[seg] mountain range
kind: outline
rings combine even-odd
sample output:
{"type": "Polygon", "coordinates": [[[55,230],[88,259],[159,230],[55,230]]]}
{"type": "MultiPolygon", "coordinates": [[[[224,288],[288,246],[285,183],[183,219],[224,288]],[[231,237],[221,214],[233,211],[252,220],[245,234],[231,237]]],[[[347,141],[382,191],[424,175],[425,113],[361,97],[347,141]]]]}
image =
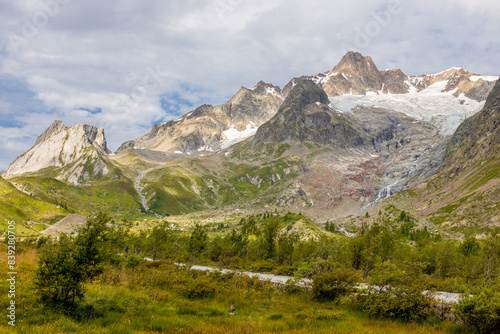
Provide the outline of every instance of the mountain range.
{"type": "Polygon", "coordinates": [[[457,67],[432,75],[409,76],[396,69],[379,71],[371,58],[349,51],[331,71],[292,79],[283,89],[261,81],[252,88],[241,87],[228,102],[217,106],[203,105],[175,120],[157,124],[145,135],[123,143],[114,154],[107,149],[104,130],[88,125],[65,126],[61,121],[55,121],[37,140],[34,146],[18,158],[2,173],[2,177],[21,192],[39,200],[65,207],[65,211],[85,214],[103,207],[119,215],[137,214],[140,210],[162,216],[204,211],[220,214],[261,211],[274,209],[299,210],[320,222],[328,220],[347,222],[357,215],[376,212],[390,204],[404,208],[426,223],[450,227],[461,231],[464,227],[500,225],[500,216],[495,206],[499,199],[499,104],[500,88],[496,77],[478,75],[457,67]]]}

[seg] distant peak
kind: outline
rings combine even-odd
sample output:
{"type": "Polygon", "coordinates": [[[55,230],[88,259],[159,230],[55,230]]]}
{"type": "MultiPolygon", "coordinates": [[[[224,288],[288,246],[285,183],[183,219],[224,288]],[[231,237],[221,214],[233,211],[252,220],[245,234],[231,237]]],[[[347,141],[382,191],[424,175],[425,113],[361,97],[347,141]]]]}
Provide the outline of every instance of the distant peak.
{"type": "Polygon", "coordinates": [[[453,67],[443,71],[431,75],[437,76],[445,74],[454,74],[465,75],[471,73],[464,69],[460,67],[453,67]]]}
{"type": "Polygon", "coordinates": [[[373,60],[370,56],[364,56],[360,53],[351,51],[344,55],[339,63],[333,68],[332,72],[348,73],[352,74],[356,72],[368,72],[377,73],[379,72],[373,60]]]}
{"type": "Polygon", "coordinates": [[[243,87],[239,90],[245,89],[243,90],[252,91],[258,94],[263,94],[267,93],[268,94],[281,93],[281,89],[277,86],[275,86],[271,83],[267,83],[261,80],[252,88],[247,88],[243,87]]]}

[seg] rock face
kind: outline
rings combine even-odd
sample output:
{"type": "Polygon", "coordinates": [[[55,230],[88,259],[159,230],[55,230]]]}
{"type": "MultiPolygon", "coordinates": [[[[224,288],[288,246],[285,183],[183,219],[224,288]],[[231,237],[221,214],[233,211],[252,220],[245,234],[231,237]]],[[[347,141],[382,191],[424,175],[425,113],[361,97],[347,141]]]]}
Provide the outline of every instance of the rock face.
{"type": "Polygon", "coordinates": [[[242,87],[227,103],[217,106],[203,105],[176,120],[155,125],[149,133],[135,140],[122,144],[118,152],[128,148],[159,151],[171,154],[201,154],[219,151],[219,150],[253,135],[258,127],[270,119],[277,111],[283,100],[280,88],[260,81],[253,89],[242,87]]]}
{"type": "Polygon", "coordinates": [[[311,81],[305,80],[298,83],[291,91],[275,116],[269,121],[260,127],[253,139],[251,145],[256,146],[261,143],[278,143],[286,141],[311,142],[334,147],[351,147],[363,144],[363,140],[358,132],[347,118],[328,107],[329,101],[325,91],[311,81]]]}
{"type": "Polygon", "coordinates": [[[294,78],[282,89],[285,97],[300,80],[311,80],[321,86],[329,97],[348,95],[371,95],[394,94],[403,94],[422,91],[440,82],[444,83],[441,92],[450,92],[456,97],[464,96],[475,101],[484,101],[494,85],[495,77],[486,77],[477,75],[460,68],[453,68],[436,74],[415,76],[408,76],[398,69],[379,71],[371,57],[366,57],[356,52],[348,52],[336,66],[330,71],[316,75],[294,78]]]}
{"type": "Polygon", "coordinates": [[[5,178],[9,178],[21,174],[37,172],[51,168],[58,169],[57,174],[57,178],[67,180],[72,183],[77,184],[92,176],[98,175],[107,174],[108,170],[106,164],[107,154],[111,152],[107,149],[105,136],[102,128],[98,129],[93,126],[81,123],[74,126],[65,126],[62,121],[55,121],[46,131],[39,136],[33,147],[17,158],[1,175],[5,178]]]}

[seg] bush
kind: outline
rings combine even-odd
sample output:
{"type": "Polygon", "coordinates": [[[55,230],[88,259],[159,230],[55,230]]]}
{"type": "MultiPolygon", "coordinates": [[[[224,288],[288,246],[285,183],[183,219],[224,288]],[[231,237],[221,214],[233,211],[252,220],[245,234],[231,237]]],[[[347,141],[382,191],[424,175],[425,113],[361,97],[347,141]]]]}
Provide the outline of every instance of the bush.
{"type": "Polygon", "coordinates": [[[217,294],[219,289],[217,283],[208,275],[201,275],[196,278],[192,280],[186,281],[180,289],[181,290],[181,294],[187,298],[192,299],[199,299],[207,297],[212,297],[217,294]]]}
{"type": "Polygon", "coordinates": [[[470,328],[480,333],[500,333],[500,292],[498,287],[483,287],[477,295],[463,297],[455,308],[456,315],[470,328]]]}
{"type": "Polygon", "coordinates": [[[141,260],[141,258],[139,256],[132,254],[128,256],[125,262],[125,267],[131,269],[136,268],[140,262],[141,260]]]}
{"type": "Polygon", "coordinates": [[[352,286],[356,279],[355,273],[353,271],[341,268],[335,268],[329,272],[317,275],[313,277],[312,294],[313,298],[319,300],[336,300],[340,295],[344,294],[350,290],[352,286]]]}
{"type": "Polygon", "coordinates": [[[405,321],[417,321],[430,315],[433,302],[429,296],[422,293],[420,289],[412,287],[399,287],[392,289],[388,289],[374,293],[369,294],[364,301],[364,309],[368,311],[369,314],[385,318],[398,319],[405,321]]]}

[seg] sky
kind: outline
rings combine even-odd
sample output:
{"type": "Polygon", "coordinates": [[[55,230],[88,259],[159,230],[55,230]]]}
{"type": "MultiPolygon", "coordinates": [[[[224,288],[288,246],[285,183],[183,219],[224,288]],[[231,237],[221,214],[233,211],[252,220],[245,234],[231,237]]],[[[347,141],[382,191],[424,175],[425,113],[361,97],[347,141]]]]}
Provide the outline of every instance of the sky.
{"type": "Polygon", "coordinates": [[[472,72],[485,75],[500,75],[500,0],[352,0],[348,1],[292,0],[147,0],[86,0],[0,0],[0,170],[5,169],[16,157],[30,148],[42,132],[55,120],[62,120],[67,126],[82,122],[104,128],[109,148],[114,151],[126,140],[134,139],[148,132],[153,124],[174,119],[204,103],[216,105],[224,103],[242,86],[252,87],[261,80],[282,87],[293,77],[315,74],[331,70],[347,51],[354,50],[372,58],[379,69],[400,68],[408,75],[431,74],[453,67],[462,67],[472,72]]]}

